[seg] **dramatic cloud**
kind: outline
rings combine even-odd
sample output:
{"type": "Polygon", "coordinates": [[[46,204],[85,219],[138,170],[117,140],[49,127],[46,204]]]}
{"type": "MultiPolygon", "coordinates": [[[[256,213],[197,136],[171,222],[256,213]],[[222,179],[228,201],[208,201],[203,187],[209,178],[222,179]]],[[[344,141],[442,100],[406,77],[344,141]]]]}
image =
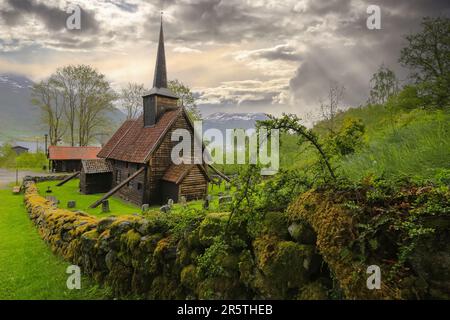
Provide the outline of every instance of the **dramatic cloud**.
{"type": "Polygon", "coordinates": [[[47,76],[60,66],[71,63],[91,64],[107,76],[117,88],[129,81],[141,82],[150,87],[152,77],[161,10],[163,10],[169,78],[177,78],[194,88],[204,115],[218,111],[232,112],[243,111],[267,112],[271,113],[294,112],[303,115],[316,112],[321,98],[326,95],[331,83],[338,83],[346,88],[342,107],[358,106],[367,99],[369,78],[381,63],[395,70],[401,79],[406,79],[407,72],[398,63],[399,52],[405,44],[404,35],[419,30],[422,16],[450,16],[449,0],[330,0],[326,1],[308,0],[126,0],[79,0],[75,1],[11,0],[0,0],[0,72],[18,72],[39,79],[47,76]],[[82,29],[76,32],[65,29],[68,3],[77,4],[82,8],[82,29]],[[380,5],[382,30],[368,30],[366,26],[368,5],[380,5]]]}

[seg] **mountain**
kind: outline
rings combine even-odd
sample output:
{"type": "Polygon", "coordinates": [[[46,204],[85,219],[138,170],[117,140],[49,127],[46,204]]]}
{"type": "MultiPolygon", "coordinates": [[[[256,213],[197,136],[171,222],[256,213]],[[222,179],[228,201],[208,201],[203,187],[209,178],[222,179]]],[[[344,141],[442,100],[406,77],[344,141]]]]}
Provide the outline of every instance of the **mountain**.
{"type": "Polygon", "coordinates": [[[40,135],[44,133],[44,129],[40,127],[39,120],[39,112],[37,108],[31,104],[31,90],[33,83],[31,80],[23,76],[10,74],[0,74],[0,138],[4,139],[7,138],[21,136],[40,135]]]}
{"type": "MultiPolygon", "coordinates": [[[[43,136],[46,130],[40,121],[39,109],[31,103],[31,90],[34,83],[28,78],[24,76],[12,74],[0,74],[0,140],[6,141],[11,139],[15,140],[18,138],[36,136],[43,136]]],[[[124,122],[125,116],[122,111],[117,109],[110,113],[109,117],[113,125],[108,131],[114,132],[117,126],[124,122]]],[[[109,136],[110,132],[104,132],[109,136]]]]}
{"type": "Polygon", "coordinates": [[[256,121],[268,119],[267,115],[263,113],[228,113],[218,112],[220,113],[215,113],[208,116],[203,120],[203,131],[213,128],[218,129],[224,133],[225,133],[226,129],[233,129],[237,128],[242,129],[251,129],[256,127],[256,121]]]}

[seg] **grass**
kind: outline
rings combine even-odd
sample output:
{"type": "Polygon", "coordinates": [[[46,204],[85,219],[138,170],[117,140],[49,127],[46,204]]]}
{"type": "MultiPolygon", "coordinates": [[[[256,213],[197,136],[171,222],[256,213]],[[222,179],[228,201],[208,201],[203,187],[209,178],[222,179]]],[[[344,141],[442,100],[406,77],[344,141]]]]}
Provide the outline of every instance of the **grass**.
{"type": "MultiPolygon", "coordinates": [[[[12,195],[11,190],[0,190],[0,300],[6,300],[18,299],[22,300],[67,299],[103,299],[111,297],[108,290],[97,286],[90,278],[82,276],[82,290],[69,290],[66,286],[67,277],[66,270],[69,264],[59,257],[53,254],[39,235],[35,227],[29,218],[23,203],[23,195],[12,195]]],[[[61,187],[55,187],[56,182],[45,182],[37,184],[42,195],[47,195],[45,191],[49,185],[53,191],[52,195],[61,200],[61,207],[65,207],[68,200],[77,200],[78,210],[82,210],[99,217],[140,212],[140,208],[116,198],[110,198],[111,213],[106,214],[100,213],[101,209],[90,209],[86,208],[102,195],[83,195],[78,192],[78,181],[74,180],[61,187]]],[[[225,184],[210,187],[210,192],[214,197],[209,211],[219,211],[218,192],[225,192],[225,184]]],[[[203,201],[199,200],[187,203],[190,209],[201,209],[203,201]]],[[[180,205],[174,204],[173,213],[181,213],[183,209],[180,205]]],[[[159,206],[155,206],[151,209],[159,209],[159,206]]]]}
{"type": "Polygon", "coordinates": [[[94,285],[88,277],[82,277],[81,290],[69,290],[66,286],[67,277],[66,270],[69,264],[53,254],[39,235],[35,227],[28,217],[23,202],[23,195],[12,195],[10,190],[0,190],[0,299],[4,300],[19,299],[23,300],[36,299],[102,299],[108,296],[107,291],[94,285]]]}
{"type": "MultiPolygon", "coordinates": [[[[431,179],[442,169],[450,169],[450,141],[448,137],[450,133],[450,113],[446,111],[434,111],[417,109],[412,111],[398,110],[391,114],[384,106],[377,105],[373,106],[367,106],[348,110],[339,114],[336,119],[336,127],[339,128],[344,119],[349,117],[361,119],[365,125],[366,131],[364,136],[365,146],[355,153],[337,161],[333,160],[333,166],[337,168],[337,173],[356,181],[370,175],[389,177],[394,178],[404,176],[415,177],[421,179],[431,179]]],[[[288,169],[302,169],[307,171],[309,166],[317,160],[317,152],[306,144],[301,146],[297,144],[298,138],[292,135],[283,135],[280,142],[281,168],[288,169]]],[[[325,131],[323,121],[315,126],[314,131],[323,137],[325,131]]]]}
{"type": "Polygon", "coordinates": [[[109,201],[111,213],[102,213],[101,205],[94,209],[90,209],[89,206],[99,199],[100,199],[103,194],[84,195],[79,192],[79,179],[73,179],[60,187],[55,186],[59,181],[51,181],[39,183],[37,184],[40,195],[44,196],[44,197],[49,195],[54,196],[60,201],[59,207],[67,209],[67,203],[72,200],[76,201],[76,208],[71,210],[75,211],[79,210],[98,217],[107,217],[113,215],[119,216],[132,214],[140,212],[140,208],[132,204],[126,202],[116,197],[110,197],[109,201]],[[45,192],[49,186],[53,192],[49,194],[45,192]]]}
{"type": "MultiPolygon", "coordinates": [[[[76,207],[73,211],[79,210],[98,217],[104,217],[126,215],[141,213],[141,208],[133,204],[126,202],[119,198],[114,196],[109,198],[109,203],[111,212],[107,213],[101,213],[101,206],[94,209],[89,208],[90,205],[102,197],[103,194],[84,195],[79,192],[79,179],[74,179],[60,187],[56,187],[57,182],[54,181],[38,183],[38,188],[39,192],[43,197],[50,195],[55,196],[60,202],[59,207],[67,209],[67,203],[72,200],[76,201],[76,207]],[[52,193],[48,194],[46,193],[47,187],[51,187],[52,193]]],[[[213,196],[213,199],[210,204],[210,211],[217,211],[223,209],[219,206],[218,199],[218,193],[220,192],[225,193],[225,186],[222,182],[220,189],[218,186],[212,186],[210,183],[209,194],[213,196]]],[[[203,204],[203,200],[195,200],[197,201],[192,201],[187,204],[188,208],[193,209],[202,209],[203,204]]],[[[172,210],[174,212],[179,212],[183,211],[183,207],[179,204],[175,204],[172,210]]],[[[150,210],[159,210],[160,205],[150,206],[150,210]]]]}
{"type": "Polygon", "coordinates": [[[343,174],[353,179],[358,180],[368,175],[385,176],[405,176],[421,178],[433,178],[440,169],[450,168],[450,141],[448,137],[450,133],[450,114],[442,112],[426,112],[422,110],[417,110],[410,113],[401,114],[396,117],[394,127],[390,125],[379,125],[376,131],[370,127],[367,137],[367,146],[359,152],[343,159],[338,168],[343,174]]]}

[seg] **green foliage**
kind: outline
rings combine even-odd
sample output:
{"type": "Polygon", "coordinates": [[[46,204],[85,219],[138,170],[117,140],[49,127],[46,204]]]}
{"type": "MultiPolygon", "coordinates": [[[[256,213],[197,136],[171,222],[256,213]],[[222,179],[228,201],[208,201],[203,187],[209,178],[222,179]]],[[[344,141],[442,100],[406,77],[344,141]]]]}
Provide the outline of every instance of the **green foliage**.
{"type": "Polygon", "coordinates": [[[420,96],[425,100],[427,107],[444,108],[450,106],[450,93],[448,89],[450,85],[450,18],[444,17],[431,18],[425,17],[422,22],[422,28],[421,32],[407,36],[408,46],[402,49],[401,53],[400,62],[411,70],[411,76],[418,85],[420,96]]]}
{"type": "Polygon", "coordinates": [[[48,164],[45,154],[41,152],[35,153],[31,153],[25,152],[19,155],[17,155],[10,144],[5,144],[0,147],[0,167],[14,169],[16,168],[21,169],[29,169],[42,170],[44,166],[47,166],[48,164]]]}
{"type": "Polygon", "coordinates": [[[369,124],[368,128],[369,134],[367,140],[367,146],[357,153],[344,157],[339,165],[339,172],[353,180],[357,181],[370,174],[389,177],[402,176],[429,178],[435,177],[437,170],[449,168],[450,148],[450,142],[448,138],[450,114],[442,112],[429,112],[422,110],[416,110],[410,113],[401,113],[396,116],[395,132],[381,121],[369,124]]]}
{"type": "Polygon", "coordinates": [[[258,210],[271,211],[278,211],[286,209],[292,199],[302,192],[307,190],[313,185],[309,178],[301,171],[297,170],[280,170],[274,177],[264,182],[259,193],[260,200],[258,210]]]}
{"type": "Polygon", "coordinates": [[[47,166],[48,164],[47,159],[45,153],[40,152],[38,153],[30,153],[26,152],[19,155],[16,159],[16,164],[18,168],[34,168],[41,169],[47,166]]]}
{"type": "Polygon", "coordinates": [[[411,85],[407,85],[397,94],[390,97],[387,102],[386,107],[389,109],[395,109],[407,111],[410,111],[417,108],[421,108],[424,104],[424,102],[419,96],[418,90],[417,86],[411,85]]]}
{"type": "Polygon", "coordinates": [[[201,119],[201,114],[196,103],[195,98],[190,88],[179,80],[175,79],[168,82],[168,86],[170,90],[176,94],[179,98],[178,102],[180,106],[184,106],[188,112],[189,116],[194,120],[198,120],[201,119]]]}
{"type": "Polygon", "coordinates": [[[7,167],[11,168],[16,166],[15,160],[17,156],[15,152],[10,144],[3,144],[0,148],[0,167],[7,167]]]}
{"type": "Polygon", "coordinates": [[[372,77],[370,82],[371,82],[372,87],[370,91],[370,96],[368,102],[371,104],[384,104],[389,98],[397,93],[398,89],[398,81],[394,72],[388,68],[383,65],[381,65],[376,73],[372,77]]]}
{"type": "MultiPolygon", "coordinates": [[[[267,130],[273,129],[277,129],[283,132],[294,132],[298,137],[300,142],[309,142],[313,146],[320,156],[320,163],[323,168],[322,172],[327,172],[334,181],[336,178],[335,173],[331,165],[330,160],[330,156],[327,154],[322,145],[319,141],[319,137],[315,134],[313,130],[307,128],[301,124],[301,120],[296,115],[292,114],[283,114],[281,118],[276,118],[270,115],[270,120],[260,121],[258,125],[263,126],[267,128],[267,130]]],[[[327,179],[326,175],[324,175],[324,179],[327,179]]]]}
{"type": "Polygon", "coordinates": [[[225,242],[221,236],[216,236],[211,246],[208,247],[202,255],[197,258],[198,270],[201,275],[207,278],[211,278],[221,276],[225,276],[226,274],[225,270],[222,265],[218,262],[222,257],[226,256],[229,249],[229,245],[225,242]]]}
{"type": "Polygon", "coordinates": [[[338,154],[343,156],[355,153],[355,151],[361,147],[363,143],[363,136],[365,131],[365,127],[360,119],[346,118],[344,121],[342,126],[335,136],[331,138],[332,147],[338,154]]]}

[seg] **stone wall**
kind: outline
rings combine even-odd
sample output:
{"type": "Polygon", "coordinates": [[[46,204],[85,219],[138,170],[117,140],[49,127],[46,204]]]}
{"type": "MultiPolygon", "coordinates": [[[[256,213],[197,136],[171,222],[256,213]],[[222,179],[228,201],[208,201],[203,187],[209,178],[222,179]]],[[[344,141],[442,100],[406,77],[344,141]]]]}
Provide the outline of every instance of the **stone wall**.
{"type": "Polygon", "coordinates": [[[97,281],[110,287],[115,297],[134,297],[152,299],[254,299],[327,299],[327,291],[331,285],[327,268],[316,251],[314,234],[299,225],[288,227],[287,219],[280,213],[269,213],[261,226],[261,233],[256,236],[249,236],[245,227],[232,222],[225,233],[229,214],[215,213],[195,217],[186,224],[182,220],[176,221],[176,215],[155,213],[144,218],[140,216],[124,216],[99,219],[88,215],[57,208],[38,194],[36,183],[28,180],[25,184],[25,204],[30,217],[37,227],[41,236],[56,254],[81,267],[84,273],[90,275],[97,281]]]}

